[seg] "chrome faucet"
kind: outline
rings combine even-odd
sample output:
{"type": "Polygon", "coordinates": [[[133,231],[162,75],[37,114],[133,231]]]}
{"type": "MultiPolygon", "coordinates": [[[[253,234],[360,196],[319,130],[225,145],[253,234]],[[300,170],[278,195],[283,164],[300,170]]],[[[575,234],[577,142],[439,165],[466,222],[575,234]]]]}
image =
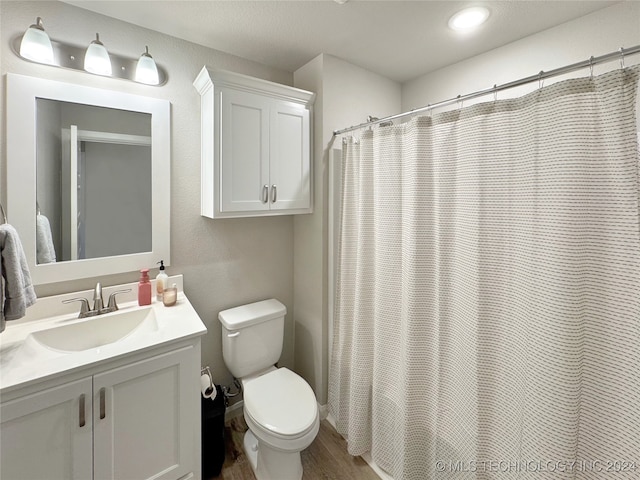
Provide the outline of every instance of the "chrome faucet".
{"type": "Polygon", "coordinates": [[[83,318],[95,316],[119,310],[116,301],[116,295],[129,292],[132,290],[130,289],[119,290],[112,293],[109,298],[107,307],[104,307],[104,302],[103,300],[101,283],[99,281],[94,289],[93,304],[93,309],[89,309],[89,301],[83,297],[74,298],[62,301],[65,304],[75,302],[77,301],[82,303],[78,318],[83,318]]]}
{"type": "Polygon", "coordinates": [[[93,299],[94,303],[93,308],[94,311],[101,312],[103,309],[104,301],[103,303],[102,290],[101,284],[102,283],[98,282],[94,290],[94,294],[93,299]]]}

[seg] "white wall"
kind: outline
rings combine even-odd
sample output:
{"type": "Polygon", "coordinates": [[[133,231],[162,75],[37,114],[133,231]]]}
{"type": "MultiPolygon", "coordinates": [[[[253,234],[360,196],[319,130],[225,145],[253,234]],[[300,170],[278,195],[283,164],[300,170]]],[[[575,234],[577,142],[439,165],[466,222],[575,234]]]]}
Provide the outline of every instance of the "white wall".
{"type": "MultiPolygon", "coordinates": [[[[217,316],[220,310],[248,302],[274,297],[282,301],[291,313],[293,308],[293,221],[291,216],[250,219],[211,220],[200,217],[200,97],[191,83],[205,64],[285,84],[292,85],[292,74],[100,15],[59,2],[49,1],[1,1],[0,6],[0,61],[2,122],[5,116],[6,73],[10,72],[165,99],[171,102],[171,186],[167,193],[171,198],[171,253],[171,263],[166,272],[184,274],[185,291],[210,332],[203,338],[202,353],[203,363],[211,366],[215,381],[230,385],[231,377],[224,365],[221,353],[220,329],[217,316]],[[88,45],[98,31],[106,47],[114,53],[137,59],[147,44],[157,62],[168,71],[169,80],[163,87],[154,87],[31,63],[20,59],[9,46],[15,37],[22,35],[27,27],[35,21],[36,16],[43,17],[45,28],[53,39],[77,45],[88,45]]],[[[55,284],[36,288],[39,296],[92,288],[98,280],[107,285],[136,281],[139,276],[136,271],[117,275],[55,284]]],[[[284,365],[293,366],[293,315],[289,313],[286,320],[285,346],[282,361],[284,365]]],[[[2,133],[2,153],[0,159],[0,198],[6,206],[6,128],[0,124],[2,133]]]]}
{"type": "MultiPolygon", "coordinates": [[[[366,121],[368,115],[381,117],[397,113],[401,106],[401,89],[398,83],[329,55],[320,55],[294,73],[294,83],[297,87],[317,92],[314,120],[314,211],[312,215],[299,216],[294,219],[294,307],[295,329],[295,368],[312,386],[320,403],[326,405],[328,378],[328,337],[329,333],[328,290],[328,163],[333,131],[348,125],[358,124],[366,121]]],[[[335,142],[340,145],[339,137],[335,142]]]]}
{"type": "MultiPolygon", "coordinates": [[[[495,84],[501,84],[536,74],[541,70],[547,71],[615,51],[622,47],[628,48],[640,44],[640,1],[625,1],[533,35],[483,54],[441,69],[404,84],[402,92],[402,112],[491,87],[495,84]]],[[[526,86],[500,92],[497,98],[509,98],[520,96],[539,87],[535,82],[526,86]]],[[[594,66],[594,75],[619,67],[619,61],[594,66]]],[[[585,69],[572,74],[545,80],[546,85],[562,79],[589,75],[589,70],[585,69]]],[[[626,59],[626,66],[640,62],[640,54],[626,59]]],[[[492,96],[486,96],[467,103],[469,104],[492,100],[492,96]]]]}

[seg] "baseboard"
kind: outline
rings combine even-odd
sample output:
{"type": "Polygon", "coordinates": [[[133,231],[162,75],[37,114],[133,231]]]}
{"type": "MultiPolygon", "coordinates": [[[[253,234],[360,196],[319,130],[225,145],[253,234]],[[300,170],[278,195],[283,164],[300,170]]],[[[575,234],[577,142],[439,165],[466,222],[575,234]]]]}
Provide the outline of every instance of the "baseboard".
{"type": "Polygon", "coordinates": [[[322,405],[318,403],[318,408],[320,420],[323,420],[327,418],[329,413],[328,406],[328,404],[322,405]]]}
{"type": "Polygon", "coordinates": [[[331,426],[335,429],[337,430],[336,425],[335,419],[332,414],[328,413],[326,419],[331,426]]]}

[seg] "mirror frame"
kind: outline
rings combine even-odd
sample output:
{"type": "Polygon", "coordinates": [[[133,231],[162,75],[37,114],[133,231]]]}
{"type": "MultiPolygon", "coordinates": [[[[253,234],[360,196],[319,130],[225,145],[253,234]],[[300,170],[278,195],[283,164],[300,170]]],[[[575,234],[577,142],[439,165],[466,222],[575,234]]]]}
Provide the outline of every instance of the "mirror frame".
{"type": "Polygon", "coordinates": [[[74,84],[8,73],[6,102],[7,108],[7,219],[17,230],[23,245],[33,284],[39,285],[134,271],[144,268],[152,268],[161,259],[170,265],[170,101],[74,84]],[[152,250],[148,252],[44,264],[36,264],[36,98],[47,99],[151,114],[152,156],[152,250]]]}

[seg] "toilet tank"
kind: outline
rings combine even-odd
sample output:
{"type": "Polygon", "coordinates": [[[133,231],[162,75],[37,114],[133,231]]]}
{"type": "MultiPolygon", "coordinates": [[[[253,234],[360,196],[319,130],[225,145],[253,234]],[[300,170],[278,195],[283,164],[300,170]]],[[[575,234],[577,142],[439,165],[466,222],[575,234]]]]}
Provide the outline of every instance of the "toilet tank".
{"type": "Polygon", "coordinates": [[[284,318],[286,314],[286,307],[276,299],[270,299],[221,311],[218,316],[222,326],[222,341],[223,357],[226,365],[234,377],[241,378],[264,370],[274,365],[279,359],[282,353],[284,330],[284,318]]]}

